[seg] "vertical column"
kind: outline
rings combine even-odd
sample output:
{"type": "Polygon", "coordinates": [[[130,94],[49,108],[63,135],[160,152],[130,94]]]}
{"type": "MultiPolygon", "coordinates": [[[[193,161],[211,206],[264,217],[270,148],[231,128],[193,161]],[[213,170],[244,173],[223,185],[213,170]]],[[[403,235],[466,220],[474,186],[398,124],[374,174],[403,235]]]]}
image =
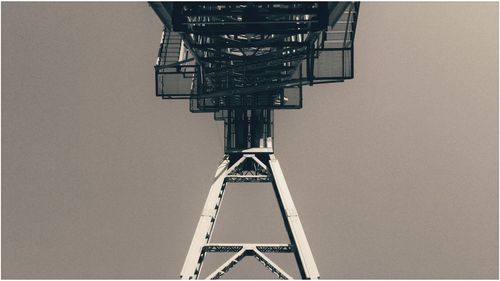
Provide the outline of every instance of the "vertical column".
{"type": "Polygon", "coordinates": [[[235,114],[234,118],[235,134],[235,148],[240,149],[244,149],[248,148],[248,126],[249,128],[247,110],[234,110],[234,114],[235,114]]]}
{"type": "Polygon", "coordinates": [[[303,279],[319,279],[319,273],[313,256],[304,231],[287,185],[279,163],[273,154],[269,154],[269,164],[273,177],[273,183],[280,207],[288,232],[292,244],[295,244],[296,250],[296,255],[300,271],[303,279]]]}
{"type": "Polygon", "coordinates": [[[243,109],[233,109],[228,111],[227,119],[225,121],[225,153],[239,153],[248,149],[259,149],[266,148],[272,151],[273,125],[273,111],[269,109],[253,109],[249,110],[243,109]]]}
{"type": "Polygon", "coordinates": [[[251,111],[250,128],[251,147],[258,148],[266,147],[265,146],[265,138],[266,140],[265,131],[265,120],[264,111],[262,110],[257,109],[251,111]]]}
{"type": "Polygon", "coordinates": [[[217,169],[215,176],[215,180],[211,187],[204,206],[196,229],[187,255],[180,275],[181,279],[197,279],[199,274],[204,257],[202,255],[203,246],[209,242],[219,207],[223,196],[225,184],[224,180],[228,170],[229,161],[228,159],[224,159],[217,169]]]}

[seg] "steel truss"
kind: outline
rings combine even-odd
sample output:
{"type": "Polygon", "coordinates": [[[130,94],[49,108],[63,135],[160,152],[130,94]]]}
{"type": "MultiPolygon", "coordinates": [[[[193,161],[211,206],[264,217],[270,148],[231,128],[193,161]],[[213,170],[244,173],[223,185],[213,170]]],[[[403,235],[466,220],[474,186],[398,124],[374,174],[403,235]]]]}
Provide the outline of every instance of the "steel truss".
{"type": "Polygon", "coordinates": [[[253,256],[280,279],[294,279],[270,259],[264,253],[294,253],[302,279],[319,279],[318,270],[292,198],[279,163],[273,153],[243,153],[237,161],[230,161],[230,155],[226,155],[217,169],[214,182],[211,187],[200,217],[194,236],[181,272],[181,279],[198,279],[206,254],[216,252],[234,252],[235,254],[207,277],[207,279],[218,279],[244,258],[248,256],[253,256]],[[210,243],[211,238],[220,208],[227,182],[271,182],[276,195],[290,241],[290,244],[243,244],[233,243],[229,244],[219,243],[210,243]]]}
{"type": "Polygon", "coordinates": [[[293,95],[303,95],[285,90],[290,87],[301,91],[303,85],[312,85],[318,83],[334,83],[353,78],[353,45],[360,3],[354,2],[174,2],[151,2],[150,4],[164,24],[165,27],[155,68],[156,82],[156,95],[166,99],[192,99],[190,110],[194,112],[212,112],[231,109],[236,106],[248,108],[298,109],[303,106],[297,102],[275,103],[273,99],[293,95]],[[247,95],[263,95],[271,97],[265,102],[227,105],[229,100],[235,97],[239,98],[247,95]]]}
{"type": "Polygon", "coordinates": [[[156,95],[164,99],[189,99],[190,112],[213,112],[215,120],[224,122],[224,146],[225,156],[218,168],[203,209],[181,273],[182,279],[198,279],[206,253],[231,252],[235,254],[212,273],[208,275],[208,279],[218,279],[245,257],[253,256],[280,279],[291,279],[289,275],[267,257],[266,253],[294,253],[302,279],[319,279],[319,273],[279,163],[273,153],[274,118],[272,113],[276,109],[302,109],[302,86],[324,83],[337,83],[354,77],[354,41],[360,2],[229,2],[207,1],[202,2],[150,2],[151,6],[164,25],[155,71],[156,95]],[[235,183],[246,182],[260,183],[271,182],[275,191],[291,244],[228,244],[210,243],[227,182],[235,183]]]}

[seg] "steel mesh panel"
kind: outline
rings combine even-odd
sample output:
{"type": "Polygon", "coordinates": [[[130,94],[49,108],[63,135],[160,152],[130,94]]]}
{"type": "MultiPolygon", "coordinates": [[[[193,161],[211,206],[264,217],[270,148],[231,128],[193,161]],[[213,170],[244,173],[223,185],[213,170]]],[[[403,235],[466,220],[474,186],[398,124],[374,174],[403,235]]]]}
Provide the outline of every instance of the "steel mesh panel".
{"type": "Polygon", "coordinates": [[[197,68],[192,58],[187,50],[183,45],[183,41],[178,33],[164,29],[158,55],[157,64],[155,65],[156,83],[156,95],[165,98],[180,98],[190,96],[196,89],[196,70],[197,68]]]}
{"type": "Polygon", "coordinates": [[[214,112],[220,109],[221,109],[217,104],[218,98],[199,98],[191,97],[190,100],[190,111],[194,113],[203,112],[214,112]]]}
{"type": "Polygon", "coordinates": [[[273,90],[275,91],[267,92],[257,94],[239,95],[235,95],[211,98],[197,98],[196,96],[192,96],[190,100],[190,108],[191,112],[212,112],[220,110],[241,109],[297,109],[302,107],[302,89],[301,85],[273,90]]]}
{"type": "Polygon", "coordinates": [[[333,79],[350,79],[353,75],[352,70],[352,66],[353,54],[351,49],[345,49],[340,50],[334,49],[325,49],[319,53],[319,60],[316,60],[314,66],[314,80],[333,79]]]}
{"type": "Polygon", "coordinates": [[[187,96],[191,95],[195,88],[194,78],[189,75],[182,73],[165,73],[157,72],[156,76],[157,82],[157,95],[164,98],[168,98],[172,95],[180,95],[187,96]]]}
{"type": "Polygon", "coordinates": [[[298,109],[302,108],[302,87],[301,85],[299,86],[292,87],[286,88],[284,89],[283,98],[283,103],[281,107],[283,109],[298,109]]]}

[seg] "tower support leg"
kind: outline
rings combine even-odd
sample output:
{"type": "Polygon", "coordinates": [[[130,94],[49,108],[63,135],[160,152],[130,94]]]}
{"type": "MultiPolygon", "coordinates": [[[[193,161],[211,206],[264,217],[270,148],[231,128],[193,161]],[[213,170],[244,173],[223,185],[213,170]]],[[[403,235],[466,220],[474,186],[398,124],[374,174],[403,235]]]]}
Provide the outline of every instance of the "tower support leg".
{"type": "Polygon", "coordinates": [[[289,190],[279,163],[273,154],[269,154],[269,165],[271,169],[273,177],[273,184],[280,206],[291,243],[295,245],[296,250],[295,253],[301,274],[303,279],[319,279],[319,273],[307,239],[289,190]]]}
{"type": "Polygon", "coordinates": [[[197,227],[181,272],[180,277],[183,279],[197,279],[203,262],[204,254],[202,251],[205,244],[209,243],[219,208],[223,197],[225,186],[225,177],[228,170],[229,161],[226,156],[217,169],[214,182],[212,184],[200,217],[197,227]]]}
{"type": "Polygon", "coordinates": [[[198,279],[206,252],[235,252],[236,254],[207,277],[210,279],[218,279],[246,256],[253,256],[280,279],[292,279],[289,275],[267,257],[264,253],[285,253],[294,252],[302,279],[319,279],[319,274],[313,256],[279,163],[272,153],[261,153],[258,158],[255,154],[242,154],[239,159],[231,164],[229,155],[226,156],[218,168],[207,198],[181,272],[181,279],[198,279]],[[268,244],[256,243],[252,244],[240,243],[223,244],[210,242],[211,237],[223,197],[227,181],[236,182],[272,182],[290,241],[290,244],[268,244]],[[253,166],[255,170],[242,170],[253,166]],[[253,161],[254,165],[250,165],[249,161],[253,161]]]}

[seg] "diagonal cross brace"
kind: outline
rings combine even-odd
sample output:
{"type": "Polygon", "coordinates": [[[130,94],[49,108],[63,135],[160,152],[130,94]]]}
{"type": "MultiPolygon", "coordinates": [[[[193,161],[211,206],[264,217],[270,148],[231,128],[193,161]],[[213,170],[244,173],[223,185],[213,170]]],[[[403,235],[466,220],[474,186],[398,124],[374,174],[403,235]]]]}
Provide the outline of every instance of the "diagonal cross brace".
{"type": "Polygon", "coordinates": [[[256,259],[260,262],[280,279],[294,279],[289,275],[282,269],[268,258],[268,257],[258,250],[254,248],[254,255],[256,259]]]}
{"type": "Polygon", "coordinates": [[[234,255],[217,269],[209,275],[206,279],[218,279],[224,274],[227,272],[246,256],[248,255],[248,249],[244,248],[238,252],[234,255]]]}
{"type": "Polygon", "coordinates": [[[221,277],[231,269],[246,256],[253,256],[269,270],[276,275],[279,279],[294,279],[277,265],[273,262],[265,255],[257,249],[257,245],[253,244],[245,244],[245,247],[243,247],[234,255],[208,276],[206,279],[218,279],[221,277]]]}

